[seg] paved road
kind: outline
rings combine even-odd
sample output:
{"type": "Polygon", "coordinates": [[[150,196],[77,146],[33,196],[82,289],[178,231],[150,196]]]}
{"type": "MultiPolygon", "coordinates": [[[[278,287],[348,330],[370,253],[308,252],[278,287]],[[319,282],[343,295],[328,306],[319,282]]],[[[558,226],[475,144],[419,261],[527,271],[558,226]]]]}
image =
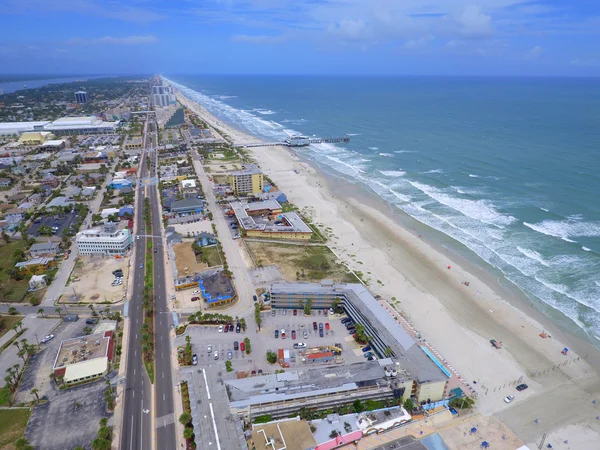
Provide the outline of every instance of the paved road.
{"type": "Polygon", "coordinates": [[[209,208],[213,215],[213,221],[216,226],[221,244],[228,262],[229,268],[234,275],[233,281],[238,297],[238,301],[230,308],[222,310],[225,313],[232,316],[242,316],[249,308],[253,308],[253,303],[252,296],[256,294],[249,272],[237,246],[232,236],[228,225],[223,213],[216,200],[211,183],[197,155],[193,154],[193,162],[205,195],[209,208]]]}
{"type": "MultiPolygon", "coordinates": [[[[158,450],[171,450],[176,448],[176,431],[173,400],[174,388],[172,376],[170,331],[172,322],[172,315],[167,308],[167,295],[165,283],[165,268],[164,253],[162,247],[163,237],[153,238],[153,248],[158,250],[153,254],[154,270],[155,333],[155,412],[157,432],[156,442],[158,450]]],[[[151,207],[151,213],[154,236],[161,234],[161,220],[158,190],[156,186],[149,186],[148,191],[151,207]]],[[[153,152],[149,154],[154,163],[151,167],[151,176],[156,176],[157,153],[153,152]]],[[[153,142],[156,142],[156,133],[152,133],[153,142]]]]}
{"type": "MultiPolygon", "coordinates": [[[[133,266],[133,286],[132,295],[128,309],[128,315],[130,322],[129,340],[127,346],[127,363],[126,380],[127,386],[124,397],[122,432],[119,448],[123,450],[150,450],[152,446],[152,440],[153,434],[151,417],[152,411],[146,415],[143,411],[151,409],[151,397],[152,387],[142,360],[142,352],[140,343],[141,333],[140,329],[143,322],[143,313],[142,298],[144,286],[144,269],[139,267],[145,262],[146,238],[141,238],[134,241],[136,246],[135,259],[133,266]]],[[[136,205],[136,227],[135,234],[145,235],[145,229],[143,209],[146,189],[140,189],[136,205]]],[[[140,180],[146,176],[147,170],[146,158],[142,153],[139,175],[140,180]]]]}

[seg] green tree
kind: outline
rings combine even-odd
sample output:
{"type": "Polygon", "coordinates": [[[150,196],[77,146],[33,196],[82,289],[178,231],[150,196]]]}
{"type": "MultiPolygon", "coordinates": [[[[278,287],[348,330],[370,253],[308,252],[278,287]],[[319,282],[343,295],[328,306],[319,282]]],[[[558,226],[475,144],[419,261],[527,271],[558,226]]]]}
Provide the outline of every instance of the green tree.
{"type": "Polygon", "coordinates": [[[250,339],[247,337],[244,338],[245,350],[246,354],[248,354],[248,356],[251,352],[251,346],[250,339]]]}
{"type": "Polygon", "coordinates": [[[189,427],[185,427],[183,435],[185,439],[192,439],[194,436],[193,428],[189,427]]]}
{"type": "Polygon", "coordinates": [[[192,422],[192,418],[191,413],[185,412],[180,415],[179,420],[180,423],[185,426],[192,422]]]}
{"type": "Polygon", "coordinates": [[[454,399],[449,402],[449,406],[454,408],[457,409],[472,409],[475,403],[474,399],[470,397],[463,396],[463,397],[454,399]]]}
{"type": "Polygon", "coordinates": [[[39,393],[38,395],[39,390],[36,388],[32,388],[30,392],[35,396],[36,402],[37,403],[39,403],[39,393]]]}
{"type": "Polygon", "coordinates": [[[108,440],[100,438],[97,438],[92,441],[92,449],[95,450],[110,450],[111,448],[111,442],[108,440]]]}
{"type": "Polygon", "coordinates": [[[261,326],[262,322],[261,312],[262,302],[257,302],[259,303],[255,303],[254,308],[255,308],[254,315],[257,326],[259,331],[261,330],[261,326]]]}
{"type": "Polygon", "coordinates": [[[404,401],[403,406],[406,411],[411,412],[414,410],[415,406],[413,402],[410,398],[408,398],[404,401]]]}
{"type": "Polygon", "coordinates": [[[363,404],[360,399],[356,399],[353,403],[353,408],[356,414],[364,411],[365,409],[363,404]]]}
{"type": "Polygon", "coordinates": [[[9,307],[8,310],[8,314],[11,315],[16,315],[18,314],[18,310],[14,307],[9,307]]]}
{"type": "Polygon", "coordinates": [[[2,231],[1,236],[2,234],[2,239],[4,240],[7,245],[10,241],[11,240],[9,235],[4,231],[2,231]]]}
{"type": "Polygon", "coordinates": [[[62,308],[58,307],[55,310],[55,311],[59,316],[60,318],[62,315],[62,308]]]}
{"type": "Polygon", "coordinates": [[[34,447],[31,445],[26,437],[21,437],[14,442],[16,450],[34,450],[34,447]]]}
{"type": "Polygon", "coordinates": [[[311,314],[311,310],[313,302],[312,303],[312,299],[308,298],[304,304],[304,314],[308,316],[309,315],[311,314]]]}
{"type": "Polygon", "coordinates": [[[106,426],[101,426],[99,429],[97,434],[98,438],[109,440],[110,440],[111,436],[111,432],[109,428],[106,426]]]}
{"type": "Polygon", "coordinates": [[[277,361],[277,354],[271,351],[267,351],[266,356],[267,361],[271,364],[275,364],[277,361]]]}
{"type": "Polygon", "coordinates": [[[226,370],[227,372],[231,372],[233,371],[232,362],[229,360],[228,359],[225,363],[226,370]]]}

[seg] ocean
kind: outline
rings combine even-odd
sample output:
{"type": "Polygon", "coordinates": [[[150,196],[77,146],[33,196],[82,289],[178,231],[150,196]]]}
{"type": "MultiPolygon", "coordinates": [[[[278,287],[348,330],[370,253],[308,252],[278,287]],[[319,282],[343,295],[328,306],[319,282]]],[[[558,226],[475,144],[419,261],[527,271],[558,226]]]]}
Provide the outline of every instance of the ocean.
{"type": "Polygon", "coordinates": [[[221,119],[246,132],[269,141],[279,141],[292,134],[323,137],[351,136],[349,144],[322,144],[296,149],[299,155],[328,171],[362,186],[429,227],[460,243],[525,293],[536,307],[557,323],[600,346],[600,100],[600,79],[524,78],[451,78],[290,76],[167,76],[177,88],[221,119]]]}

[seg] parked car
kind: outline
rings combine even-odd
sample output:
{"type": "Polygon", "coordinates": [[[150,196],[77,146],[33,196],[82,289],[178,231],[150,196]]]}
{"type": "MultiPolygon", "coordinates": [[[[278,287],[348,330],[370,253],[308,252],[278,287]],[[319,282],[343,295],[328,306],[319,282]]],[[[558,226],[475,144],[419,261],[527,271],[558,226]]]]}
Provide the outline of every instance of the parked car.
{"type": "Polygon", "coordinates": [[[252,370],[251,373],[251,375],[256,375],[257,371],[256,373],[256,370],[252,370]]]}
{"type": "Polygon", "coordinates": [[[369,361],[371,361],[375,359],[373,358],[375,357],[371,356],[366,359],[369,361]]]}
{"type": "Polygon", "coordinates": [[[233,347],[234,345],[234,350],[236,350],[236,352],[239,348],[239,346],[238,341],[234,341],[233,347]]]}
{"type": "Polygon", "coordinates": [[[293,346],[294,349],[303,349],[307,347],[307,345],[306,344],[302,342],[297,342],[299,343],[295,343],[293,346]]]}
{"type": "Polygon", "coordinates": [[[313,322],[313,329],[316,331],[318,329],[317,322],[313,322]]]}
{"type": "Polygon", "coordinates": [[[53,339],[55,336],[52,334],[45,336],[41,341],[41,343],[46,343],[53,339]]]}
{"type": "Polygon", "coordinates": [[[256,295],[253,295],[253,301],[256,302],[258,301],[256,300],[258,300],[256,295]]]}
{"type": "Polygon", "coordinates": [[[214,354],[214,360],[218,360],[219,359],[219,355],[218,351],[215,351],[214,354]]]}
{"type": "Polygon", "coordinates": [[[282,329],[281,332],[281,337],[282,339],[286,339],[286,336],[285,329],[282,329]]]}
{"type": "Polygon", "coordinates": [[[325,325],[325,329],[328,330],[330,329],[330,326],[328,322],[326,322],[325,325]]]}
{"type": "Polygon", "coordinates": [[[363,354],[364,352],[368,352],[372,350],[373,349],[369,346],[367,346],[363,348],[362,349],[363,354]]]}
{"type": "Polygon", "coordinates": [[[191,299],[192,303],[194,301],[199,301],[200,299],[200,297],[196,296],[194,297],[192,297],[191,299]]]}
{"type": "Polygon", "coordinates": [[[297,311],[295,308],[293,311],[293,315],[296,316],[297,316],[297,311]]]}
{"type": "Polygon", "coordinates": [[[504,398],[504,402],[508,404],[509,403],[513,401],[514,400],[514,396],[512,395],[508,395],[508,396],[504,398]]]}
{"type": "Polygon", "coordinates": [[[528,387],[528,385],[526,384],[521,384],[516,387],[517,392],[518,391],[522,391],[527,389],[528,387]]]}
{"type": "Polygon", "coordinates": [[[323,329],[319,329],[319,335],[320,337],[324,337],[324,334],[323,329]]]}
{"type": "Polygon", "coordinates": [[[229,326],[226,324],[224,328],[224,332],[227,333],[229,332],[229,326]]]}
{"type": "Polygon", "coordinates": [[[207,348],[208,350],[209,355],[212,351],[212,346],[210,343],[207,348]]]}
{"type": "Polygon", "coordinates": [[[352,328],[348,330],[348,332],[350,335],[354,335],[356,333],[356,329],[354,328],[352,328]]]}
{"type": "Polygon", "coordinates": [[[275,309],[272,309],[271,312],[271,316],[275,316],[276,314],[276,313],[275,309]]]}
{"type": "Polygon", "coordinates": [[[231,348],[228,352],[228,359],[231,360],[233,355],[232,352],[231,348]]]}
{"type": "Polygon", "coordinates": [[[157,253],[158,249],[157,251],[157,248],[154,248],[153,251],[155,253],[157,253]]]}
{"type": "Polygon", "coordinates": [[[88,325],[94,325],[98,323],[98,319],[94,318],[88,318],[85,323],[88,325]]]}
{"type": "Polygon", "coordinates": [[[292,329],[291,334],[292,339],[294,339],[295,341],[296,337],[296,332],[297,331],[293,330],[292,329]]]}
{"type": "Polygon", "coordinates": [[[283,315],[286,315],[287,314],[287,310],[285,309],[283,309],[283,315]]]}
{"type": "Polygon", "coordinates": [[[363,356],[367,358],[370,357],[374,356],[375,355],[371,352],[365,352],[363,356]]]}
{"type": "Polygon", "coordinates": [[[329,308],[329,314],[332,315],[334,314],[334,312],[333,308],[329,308]]]}
{"type": "Polygon", "coordinates": [[[275,338],[279,338],[279,330],[275,330],[274,332],[274,336],[275,338]]]}
{"type": "Polygon", "coordinates": [[[233,332],[234,331],[234,327],[233,324],[229,324],[229,332],[233,332]]]}
{"type": "Polygon", "coordinates": [[[319,323],[319,329],[322,330],[323,328],[323,323],[319,323]]]}
{"type": "Polygon", "coordinates": [[[241,324],[238,322],[236,326],[236,333],[240,333],[241,331],[241,324]]]}
{"type": "Polygon", "coordinates": [[[198,363],[198,358],[196,354],[193,354],[192,357],[192,365],[197,365],[198,363]]]}
{"type": "Polygon", "coordinates": [[[223,325],[219,325],[219,329],[218,330],[219,332],[223,332],[223,325]]]}
{"type": "Polygon", "coordinates": [[[198,295],[200,294],[200,290],[196,290],[192,292],[192,295],[198,295]]]}
{"type": "Polygon", "coordinates": [[[244,352],[245,350],[245,344],[244,342],[240,342],[240,351],[244,352]]]}
{"type": "Polygon", "coordinates": [[[303,333],[303,338],[306,339],[308,338],[308,334],[307,330],[304,330],[303,333]]]}

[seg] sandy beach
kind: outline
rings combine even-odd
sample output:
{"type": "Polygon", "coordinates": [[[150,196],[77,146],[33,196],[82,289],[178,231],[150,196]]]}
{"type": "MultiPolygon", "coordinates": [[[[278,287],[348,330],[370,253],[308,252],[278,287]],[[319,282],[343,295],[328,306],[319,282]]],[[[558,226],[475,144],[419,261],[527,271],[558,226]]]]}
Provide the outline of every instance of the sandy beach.
{"type": "MultiPolygon", "coordinates": [[[[575,443],[600,442],[600,409],[593,400],[600,404],[600,381],[597,375],[598,352],[589,345],[552,325],[548,319],[529,305],[525,299],[504,288],[493,276],[440,246],[428,242],[416,226],[412,229],[403,225],[397,213],[359,187],[325,174],[301,159],[288,147],[259,147],[251,149],[251,154],[262,169],[288,197],[291,202],[309,212],[311,219],[322,229],[331,228],[333,236],[329,242],[330,247],[349,268],[362,273],[371,291],[380,296],[391,314],[401,314],[415,331],[458,375],[466,390],[477,396],[477,413],[499,417],[524,442],[533,445],[545,432],[554,438],[553,448],[590,448],[575,443]],[[490,345],[489,339],[502,340],[504,348],[497,350],[490,345]],[[530,385],[526,391],[516,393],[515,386],[519,381],[530,385]],[[509,394],[515,395],[515,401],[508,406],[502,399],[509,394]],[[563,347],[570,347],[567,355],[560,354],[563,347]],[[539,337],[543,330],[552,337],[539,337]]],[[[211,125],[227,134],[235,144],[260,141],[220,121],[198,105],[179,95],[179,100],[211,125]]]]}

